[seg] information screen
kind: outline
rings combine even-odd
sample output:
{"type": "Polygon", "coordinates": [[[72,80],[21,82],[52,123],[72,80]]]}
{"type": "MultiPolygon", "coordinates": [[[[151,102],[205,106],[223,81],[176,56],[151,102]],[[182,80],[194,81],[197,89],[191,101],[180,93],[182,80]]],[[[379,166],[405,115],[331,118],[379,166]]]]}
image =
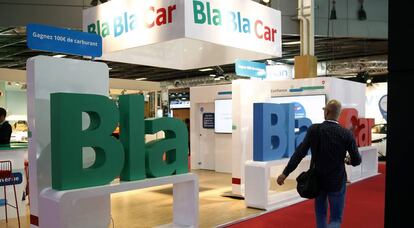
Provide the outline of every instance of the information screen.
{"type": "Polygon", "coordinates": [[[324,120],[324,113],[323,109],[326,103],[326,95],[301,95],[299,96],[272,97],[270,100],[271,103],[293,103],[295,110],[295,119],[299,118],[303,118],[305,117],[310,119],[314,123],[322,123],[324,120]]]}
{"type": "Polygon", "coordinates": [[[232,102],[231,98],[226,100],[215,100],[215,133],[232,133],[232,102]]]}

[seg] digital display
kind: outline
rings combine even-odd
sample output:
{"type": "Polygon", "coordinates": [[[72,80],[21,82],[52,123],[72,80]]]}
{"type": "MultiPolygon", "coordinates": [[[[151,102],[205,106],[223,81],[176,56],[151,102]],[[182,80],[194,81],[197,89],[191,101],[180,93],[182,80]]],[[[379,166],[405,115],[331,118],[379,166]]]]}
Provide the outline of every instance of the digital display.
{"type": "Polygon", "coordinates": [[[305,117],[309,119],[314,123],[322,123],[324,120],[324,113],[323,109],[326,103],[326,95],[301,95],[299,96],[291,96],[277,97],[273,97],[267,102],[274,103],[280,103],[278,104],[287,103],[293,103],[295,111],[295,119],[299,118],[303,118],[305,117]]]}
{"type": "Polygon", "coordinates": [[[232,100],[228,99],[226,100],[215,100],[215,133],[232,133],[232,100]]]}

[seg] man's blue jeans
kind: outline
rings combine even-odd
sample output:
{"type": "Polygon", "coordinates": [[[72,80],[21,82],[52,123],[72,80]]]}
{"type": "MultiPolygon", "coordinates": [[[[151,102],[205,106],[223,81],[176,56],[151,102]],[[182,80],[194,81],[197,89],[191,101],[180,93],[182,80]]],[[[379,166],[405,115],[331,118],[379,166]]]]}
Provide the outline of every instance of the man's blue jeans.
{"type": "Polygon", "coordinates": [[[346,185],[346,181],[344,181],[342,188],[337,192],[321,192],[319,196],[315,198],[315,209],[317,228],[339,228],[341,225],[344,206],[345,201],[346,185]],[[327,221],[327,212],[328,202],[329,200],[330,216],[330,221],[328,225],[327,221]]]}

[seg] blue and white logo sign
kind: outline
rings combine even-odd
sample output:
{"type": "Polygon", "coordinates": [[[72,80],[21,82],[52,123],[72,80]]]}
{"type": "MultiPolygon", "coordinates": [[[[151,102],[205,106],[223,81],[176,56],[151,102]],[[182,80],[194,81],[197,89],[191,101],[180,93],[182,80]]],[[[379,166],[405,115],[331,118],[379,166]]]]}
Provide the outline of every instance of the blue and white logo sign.
{"type": "Polygon", "coordinates": [[[30,49],[37,50],[69,54],[84,56],[98,57],[102,56],[102,39],[99,35],[72,30],[49,26],[42,25],[38,24],[28,24],[27,27],[27,44],[30,49]]]}
{"type": "Polygon", "coordinates": [[[244,76],[249,77],[260,78],[264,79],[266,76],[266,64],[257,62],[242,60],[236,60],[235,67],[237,76],[244,76]]]}
{"type": "Polygon", "coordinates": [[[292,102],[294,107],[294,115],[295,117],[293,118],[297,119],[302,118],[306,118],[306,111],[304,107],[301,103],[297,102],[292,102]]]}
{"type": "Polygon", "coordinates": [[[18,172],[16,173],[12,173],[13,177],[14,178],[0,178],[0,186],[12,185],[14,183],[16,185],[21,184],[23,180],[23,176],[22,173],[18,172]]]}

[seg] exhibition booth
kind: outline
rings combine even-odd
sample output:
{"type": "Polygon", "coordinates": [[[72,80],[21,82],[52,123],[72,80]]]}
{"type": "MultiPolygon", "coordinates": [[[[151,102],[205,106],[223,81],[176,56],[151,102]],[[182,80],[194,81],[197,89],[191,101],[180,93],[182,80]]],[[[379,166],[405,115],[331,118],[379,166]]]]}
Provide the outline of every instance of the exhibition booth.
{"type": "MultiPolygon", "coordinates": [[[[305,158],[297,170],[288,177],[289,188],[274,186],[274,178],[281,173],[298,142],[288,148],[289,154],[269,161],[253,161],[255,138],[254,134],[255,120],[253,108],[255,103],[281,104],[286,103],[294,103],[295,119],[306,117],[313,123],[320,123],[324,121],[323,108],[328,100],[336,99],[341,101],[344,109],[354,110],[353,118],[348,117],[343,119],[341,124],[348,127],[354,125],[359,129],[365,141],[359,144],[363,162],[360,166],[354,167],[347,166],[349,181],[354,182],[370,177],[377,174],[377,148],[372,146],[369,137],[373,123],[373,119],[364,119],[366,106],[366,84],[330,77],[321,77],[317,78],[271,81],[259,80],[241,80],[233,81],[232,85],[222,85],[191,88],[191,133],[192,169],[211,169],[217,172],[226,172],[231,173],[232,193],[244,197],[247,206],[262,209],[273,209],[283,207],[304,200],[297,194],[294,181],[297,175],[309,167],[309,156],[305,158]],[[269,185],[273,185],[271,190],[269,185]]],[[[307,127],[295,126],[294,138],[303,137],[307,127]]]]}
{"type": "MultiPolygon", "coordinates": [[[[0,147],[0,160],[10,160],[12,164],[16,194],[20,216],[26,216],[27,208],[29,204],[29,179],[28,174],[29,170],[28,153],[28,140],[29,136],[28,117],[28,99],[27,88],[28,82],[26,76],[26,71],[0,68],[0,106],[7,110],[7,115],[6,119],[12,126],[11,144],[0,147]]],[[[154,96],[160,89],[160,83],[156,82],[142,82],[133,80],[115,79],[109,79],[109,88],[106,92],[114,101],[122,94],[142,94],[154,96]]],[[[5,179],[0,180],[0,186],[7,185],[7,200],[11,205],[15,205],[13,188],[11,185],[11,180],[5,179]]],[[[164,134],[161,132],[156,134],[146,134],[146,141],[163,138],[164,134]]],[[[17,211],[9,207],[7,217],[10,219],[17,217],[17,211]]],[[[154,113],[156,110],[150,110],[150,105],[147,99],[145,103],[145,114],[154,113]]],[[[0,221],[6,218],[4,210],[0,210],[0,221]]],[[[0,202],[2,207],[6,202],[2,195],[0,202]]],[[[36,190],[31,190],[32,194],[36,193],[36,190]]],[[[85,83],[95,84],[91,81],[85,83]]]]}
{"type": "MultiPolygon", "coordinates": [[[[303,200],[296,192],[294,178],[309,166],[309,156],[305,158],[298,169],[289,176],[287,187],[274,186],[274,178],[280,173],[311,123],[323,122],[323,108],[327,100],[334,99],[340,100],[346,110],[340,118],[341,125],[354,130],[363,160],[361,167],[347,167],[349,181],[355,182],[377,174],[377,148],[370,146],[371,119],[366,119],[365,101],[366,95],[365,84],[329,77],[289,80],[237,80],[227,85],[192,87],[189,91],[178,91],[173,95],[182,97],[167,104],[180,119],[190,119],[190,126],[185,126],[183,121],[172,118],[145,118],[158,116],[160,83],[110,79],[108,66],[103,62],[36,56],[27,61],[27,71],[0,70],[0,75],[8,75],[4,81],[16,81],[27,84],[27,114],[29,148],[14,148],[17,152],[3,154],[17,156],[15,170],[22,172],[25,158],[29,160],[30,216],[31,227],[53,228],[74,227],[107,227],[114,219],[113,194],[121,203],[120,212],[144,220],[148,212],[158,219],[152,226],[177,227],[196,227],[205,225],[199,218],[215,210],[207,205],[214,201],[221,202],[220,195],[213,198],[208,194],[218,190],[243,200],[244,215],[256,213],[252,208],[268,210],[284,207],[303,200]],[[255,105],[275,105],[284,108],[283,104],[290,104],[289,114],[292,118],[284,126],[286,137],[279,136],[280,144],[270,152],[259,147],[272,140],[275,129],[267,129],[264,120],[272,118],[255,112],[255,105]],[[155,192],[155,197],[138,209],[136,201],[130,209],[131,193],[137,191],[145,198],[155,192]],[[223,180],[215,177],[224,173],[224,186],[201,186],[204,177],[210,182],[223,180]],[[190,107],[189,117],[173,110],[190,107]],[[158,215],[157,210],[170,210],[168,216],[158,215]],[[147,106],[145,100],[148,94],[155,103],[147,106]],[[169,199],[160,205],[156,201],[164,197],[169,199]],[[270,134],[261,141],[259,135],[266,136],[264,128],[270,134]],[[190,158],[188,156],[188,138],[190,138],[190,158]],[[115,129],[119,130],[116,138],[112,136],[115,129]],[[160,206],[152,211],[154,203],[160,206]],[[192,171],[187,167],[190,159],[192,171]]],[[[217,2],[202,0],[187,1],[183,0],[143,1],[124,0],[109,2],[83,11],[83,31],[102,36],[102,56],[97,59],[180,69],[190,69],[234,63],[236,59],[255,60],[281,56],[281,43],[280,12],[249,0],[229,0],[217,2]]],[[[23,184],[19,186],[18,198],[24,191],[23,184]]],[[[28,202],[21,201],[23,211],[28,202]]],[[[28,178],[22,173],[22,183],[28,178]]]]}

